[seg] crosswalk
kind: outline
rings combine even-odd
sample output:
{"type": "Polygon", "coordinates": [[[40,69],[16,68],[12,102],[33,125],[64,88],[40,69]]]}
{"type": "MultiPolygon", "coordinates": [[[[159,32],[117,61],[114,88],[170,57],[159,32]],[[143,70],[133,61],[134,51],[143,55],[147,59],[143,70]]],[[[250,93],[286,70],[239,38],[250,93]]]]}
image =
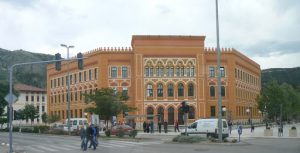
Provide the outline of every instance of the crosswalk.
{"type": "MultiPolygon", "coordinates": [[[[79,142],[75,144],[46,144],[32,145],[24,146],[22,147],[25,152],[28,153],[42,153],[61,152],[80,152],[80,142],[79,142]]],[[[130,148],[146,146],[149,145],[159,144],[163,143],[159,141],[139,142],[135,142],[116,140],[106,140],[104,141],[99,141],[97,149],[105,148],[108,149],[115,149],[130,148]]]]}

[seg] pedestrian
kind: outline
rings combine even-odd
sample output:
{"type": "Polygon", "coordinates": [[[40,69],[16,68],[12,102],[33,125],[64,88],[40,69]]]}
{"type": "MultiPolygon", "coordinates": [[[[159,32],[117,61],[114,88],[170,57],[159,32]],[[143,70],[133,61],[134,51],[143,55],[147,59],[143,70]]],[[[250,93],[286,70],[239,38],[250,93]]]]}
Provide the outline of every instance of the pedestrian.
{"type": "Polygon", "coordinates": [[[81,143],[81,149],[84,151],[88,150],[87,149],[87,144],[86,146],[87,140],[86,128],[85,128],[83,124],[80,129],[80,133],[81,143]]]}
{"type": "MultiPolygon", "coordinates": [[[[90,146],[91,146],[92,141],[91,132],[91,125],[87,127],[86,132],[86,145],[87,147],[89,142],[90,142],[90,146]]],[[[90,147],[88,147],[90,148],[92,147],[90,147]]]]}
{"type": "Polygon", "coordinates": [[[149,132],[154,133],[154,122],[152,121],[150,121],[150,127],[151,131],[149,132]]]}
{"type": "Polygon", "coordinates": [[[159,121],[158,124],[158,128],[160,134],[161,132],[161,122],[159,121]]]}
{"type": "Polygon", "coordinates": [[[150,124],[148,120],[146,123],[146,132],[149,133],[150,131],[150,124]]]}
{"type": "Polygon", "coordinates": [[[180,132],[179,129],[179,124],[177,120],[176,120],[174,128],[176,133],[176,131],[180,132]]]}
{"type": "Polygon", "coordinates": [[[145,134],[146,132],[146,121],[143,122],[143,128],[145,134]]]}
{"type": "Polygon", "coordinates": [[[230,120],[228,124],[229,128],[229,132],[231,135],[232,127],[233,125],[231,121],[230,120]]]}
{"type": "Polygon", "coordinates": [[[168,124],[166,120],[164,123],[164,130],[166,134],[167,132],[167,128],[168,124]]]}
{"type": "Polygon", "coordinates": [[[90,149],[92,145],[93,147],[94,151],[96,148],[96,135],[97,137],[96,131],[96,127],[95,129],[94,124],[91,124],[91,132],[90,130],[91,142],[89,147],[90,149]]]}
{"type": "Polygon", "coordinates": [[[253,133],[255,128],[255,127],[252,123],[251,128],[251,133],[253,133]]]}

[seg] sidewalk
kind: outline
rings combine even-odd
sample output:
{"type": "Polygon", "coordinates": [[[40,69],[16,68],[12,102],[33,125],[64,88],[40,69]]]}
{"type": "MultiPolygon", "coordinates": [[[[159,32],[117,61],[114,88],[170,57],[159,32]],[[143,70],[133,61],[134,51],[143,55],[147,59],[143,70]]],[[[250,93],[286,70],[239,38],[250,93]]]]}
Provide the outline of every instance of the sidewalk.
{"type": "MultiPolygon", "coordinates": [[[[296,126],[297,130],[297,137],[289,137],[289,129],[291,129],[292,125],[292,124],[288,125],[284,125],[283,130],[283,136],[278,137],[278,127],[276,126],[270,129],[273,129],[273,136],[264,136],[264,134],[265,126],[257,127],[255,127],[255,129],[253,133],[251,133],[251,129],[249,128],[243,128],[243,131],[241,137],[245,137],[262,138],[300,138],[300,124],[298,123],[299,124],[294,124],[296,126]]],[[[231,133],[230,137],[235,138],[239,137],[238,136],[238,134],[236,126],[235,125],[231,133]]]]}

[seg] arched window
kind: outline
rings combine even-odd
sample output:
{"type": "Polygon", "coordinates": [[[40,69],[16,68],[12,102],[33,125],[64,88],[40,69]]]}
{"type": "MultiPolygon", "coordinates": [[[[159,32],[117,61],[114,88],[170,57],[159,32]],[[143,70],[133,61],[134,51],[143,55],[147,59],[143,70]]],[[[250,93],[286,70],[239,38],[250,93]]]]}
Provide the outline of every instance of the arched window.
{"type": "Polygon", "coordinates": [[[147,87],[147,97],[153,97],[153,86],[150,84],[148,84],[147,87]]]}
{"type": "Polygon", "coordinates": [[[153,115],[154,111],[152,107],[147,107],[147,119],[153,119],[153,115]]]}
{"type": "Polygon", "coordinates": [[[221,96],[224,97],[225,95],[225,87],[223,86],[221,86],[221,96]]]}
{"type": "Polygon", "coordinates": [[[158,98],[159,97],[163,97],[163,85],[162,84],[158,84],[157,93],[158,98]]]}
{"type": "Polygon", "coordinates": [[[188,118],[191,119],[195,119],[195,111],[194,107],[190,106],[189,111],[188,118]]]}
{"type": "Polygon", "coordinates": [[[159,107],[157,110],[157,112],[159,116],[158,122],[159,120],[162,124],[164,121],[164,111],[163,107],[159,107]]]}
{"type": "Polygon", "coordinates": [[[173,84],[169,84],[168,87],[168,97],[173,97],[174,95],[174,89],[173,84]]]}
{"type": "Polygon", "coordinates": [[[210,95],[211,97],[215,97],[215,87],[214,86],[210,86],[210,95]]]}
{"type": "Polygon", "coordinates": [[[183,97],[184,95],[184,87],[182,83],[181,82],[178,86],[178,97],[183,97]]]}
{"type": "Polygon", "coordinates": [[[174,125],[174,108],[173,107],[169,107],[168,110],[168,124],[170,125],[174,125]]]}
{"type": "Polygon", "coordinates": [[[192,83],[190,83],[188,87],[188,96],[194,96],[194,87],[192,83]]]}

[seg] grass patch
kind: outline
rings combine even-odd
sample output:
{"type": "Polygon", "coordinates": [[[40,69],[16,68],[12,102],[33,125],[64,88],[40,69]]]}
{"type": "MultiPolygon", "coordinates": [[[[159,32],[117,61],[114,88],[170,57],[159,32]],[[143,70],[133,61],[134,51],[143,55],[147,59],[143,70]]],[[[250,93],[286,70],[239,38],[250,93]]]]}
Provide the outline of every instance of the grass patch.
{"type": "Polygon", "coordinates": [[[171,140],[174,142],[185,143],[198,143],[203,141],[207,141],[207,139],[203,137],[197,136],[187,136],[179,135],[175,137],[171,140]]]}

